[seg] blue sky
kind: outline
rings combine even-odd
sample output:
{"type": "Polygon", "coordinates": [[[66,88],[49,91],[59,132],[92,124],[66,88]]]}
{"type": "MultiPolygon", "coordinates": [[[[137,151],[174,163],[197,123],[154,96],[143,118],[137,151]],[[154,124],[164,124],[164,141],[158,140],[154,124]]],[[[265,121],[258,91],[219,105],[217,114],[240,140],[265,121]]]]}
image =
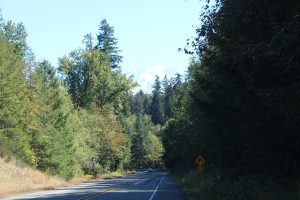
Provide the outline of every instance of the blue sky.
{"type": "Polygon", "coordinates": [[[115,36],[118,40],[118,46],[122,50],[121,55],[123,56],[122,71],[129,75],[133,74],[143,90],[150,91],[156,74],[162,78],[165,74],[172,77],[176,72],[183,73],[186,71],[189,61],[189,57],[182,52],[178,52],[178,48],[185,47],[186,39],[193,37],[195,34],[195,29],[200,23],[199,17],[202,6],[200,0],[91,0],[28,0],[24,1],[16,0],[0,0],[0,8],[4,19],[24,23],[28,36],[27,40],[29,45],[33,50],[38,60],[43,59],[47,59],[55,66],[57,66],[57,59],[75,49],[83,46],[82,42],[84,34],[92,33],[96,39],[100,21],[105,18],[111,26],[114,26],[115,32],[115,36]]]}

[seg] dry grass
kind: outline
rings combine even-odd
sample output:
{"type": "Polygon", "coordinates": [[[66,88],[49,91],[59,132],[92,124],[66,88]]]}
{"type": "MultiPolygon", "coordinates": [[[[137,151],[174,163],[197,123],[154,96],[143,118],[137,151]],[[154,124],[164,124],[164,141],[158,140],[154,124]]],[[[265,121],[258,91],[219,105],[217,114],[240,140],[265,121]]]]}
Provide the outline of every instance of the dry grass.
{"type": "Polygon", "coordinates": [[[100,174],[98,177],[98,178],[109,179],[121,177],[125,174],[122,173],[117,171],[115,172],[111,172],[103,174],[100,174]]]}
{"type": "MultiPolygon", "coordinates": [[[[91,176],[77,177],[68,182],[60,178],[51,176],[37,170],[35,170],[27,166],[23,166],[19,163],[15,161],[6,162],[3,158],[0,157],[0,198],[1,198],[18,194],[23,193],[41,190],[47,190],[70,185],[78,184],[91,181],[94,178],[91,176]]],[[[104,174],[99,175],[96,179],[107,179],[119,177],[130,174],[134,173],[134,171],[124,171],[120,172],[112,172],[104,174]]]]}
{"type": "Polygon", "coordinates": [[[33,169],[29,167],[23,167],[15,162],[5,162],[3,158],[0,158],[0,198],[6,196],[26,192],[37,190],[49,189],[68,185],[69,183],[61,179],[54,177],[49,176],[39,171],[33,169]]]}

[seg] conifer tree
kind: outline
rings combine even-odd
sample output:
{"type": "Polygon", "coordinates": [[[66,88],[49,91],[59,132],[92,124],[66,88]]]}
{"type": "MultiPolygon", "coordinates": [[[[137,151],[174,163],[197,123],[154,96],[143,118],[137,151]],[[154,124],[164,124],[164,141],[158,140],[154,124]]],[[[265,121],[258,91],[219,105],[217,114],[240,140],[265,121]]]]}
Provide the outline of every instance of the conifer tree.
{"type": "Polygon", "coordinates": [[[67,179],[71,179],[75,174],[75,158],[73,153],[74,149],[74,139],[68,125],[69,119],[69,114],[73,108],[72,107],[72,103],[66,95],[66,91],[59,82],[55,74],[55,70],[48,61],[41,61],[31,76],[35,84],[35,91],[36,95],[33,97],[32,101],[36,103],[39,107],[38,116],[39,114],[38,128],[33,138],[33,143],[32,145],[36,154],[37,160],[37,167],[42,170],[47,171],[53,174],[58,174],[67,179]]]}
{"type": "Polygon", "coordinates": [[[114,36],[114,28],[107,23],[106,19],[103,19],[100,23],[99,29],[99,33],[97,36],[98,43],[97,44],[95,48],[102,52],[103,52],[110,56],[109,57],[110,65],[112,69],[120,69],[120,67],[119,65],[122,61],[122,56],[119,55],[120,51],[118,47],[116,46],[118,42],[116,38],[114,36]]]}
{"type": "Polygon", "coordinates": [[[27,117],[29,100],[26,85],[26,80],[23,73],[22,67],[23,59],[17,46],[8,41],[2,29],[0,31],[0,139],[0,154],[5,153],[9,155],[22,160],[27,163],[31,164],[31,160],[33,155],[30,146],[30,136],[27,132],[28,128],[27,123],[28,119],[27,117]]]}
{"type": "Polygon", "coordinates": [[[164,110],[162,96],[161,86],[161,82],[158,76],[157,75],[153,86],[152,95],[152,99],[150,107],[150,111],[152,120],[154,124],[162,124],[164,120],[164,110]]]}

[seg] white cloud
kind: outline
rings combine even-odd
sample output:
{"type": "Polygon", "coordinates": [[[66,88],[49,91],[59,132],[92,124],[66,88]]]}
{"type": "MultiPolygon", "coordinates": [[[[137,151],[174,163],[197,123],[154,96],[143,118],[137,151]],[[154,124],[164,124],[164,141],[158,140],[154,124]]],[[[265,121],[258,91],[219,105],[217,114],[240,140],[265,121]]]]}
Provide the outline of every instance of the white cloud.
{"type": "Polygon", "coordinates": [[[136,66],[129,69],[130,68],[124,68],[127,69],[125,73],[128,75],[133,75],[135,80],[140,86],[135,88],[134,92],[138,92],[139,90],[143,90],[144,92],[151,93],[153,88],[152,87],[154,83],[157,74],[162,81],[165,75],[166,74],[168,78],[174,77],[177,72],[183,74],[185,73],[184,68],[180,69],[179,67],[172,67],[160,64],[156,64],[158,65],[140,66],[136,66]]]}
{"type": "Polygon", "coordinates": [[[134,79],[137,81],[140,86],[135,89],[135,91],[139,91],[141,89],[146,92],[149,93],[152,91],[152,85],[154,84],[155,76],[157,75],[160,77],[161,81],[166,73],[166,67],[162,65],[155,65],[157,66],[139,67],[135,67],[135,69],[130,73],[134,75],[134,79]]]}

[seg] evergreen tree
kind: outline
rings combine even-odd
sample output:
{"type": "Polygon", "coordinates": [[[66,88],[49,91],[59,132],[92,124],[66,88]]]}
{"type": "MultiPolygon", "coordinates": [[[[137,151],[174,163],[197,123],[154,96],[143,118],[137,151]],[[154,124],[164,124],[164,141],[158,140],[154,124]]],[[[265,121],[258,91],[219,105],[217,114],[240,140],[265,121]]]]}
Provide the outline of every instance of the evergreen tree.
{"type": "Polygon", "coordinates": [[[208,13],[211,18],[203,18],[203,25],[198,31],[197,48],[200,54],[201,62],[193,64],[190,70],[191,78],[191,91],[193,110],[192,114],[195,126],[195,131],[191,138],[198,138],[199,144],[208,145],[210,142],[213,146],[205,151],[214,156],[213,162],[221,169],[229,168],[233,166],[239,166],[244,173],[252,172],[259,173],[286,173],[287,176],[299,174],[299,170],[291,170],[290,166],[300,166],[300,160],[294,159],[300,152],[299,144],[300,138],[295,137],[295,133],[300,131],[294,120],[299,119],[300,115],[293,111],[300,109],[298,90],[300,86],[298,80],[300,76],[298,68],[299,54],[295,45],[300,41],[298,31],[299,23],[296,17],[300,3],[292,0],[275,2],[270,0],[258,1],[250,0],[248,1],[220,1],[216,8],[208,13]],[[196,131],[202,129],[200,124],[210,124],[209,128],[211,132],[209,137],[203,135],[206,131],[196,131]],[[294,94],[292,99],[287,94],[294,94]],[[205,41],[199,39],[205,37],[205,41]]]}
{"type": "Polygon", "coordinates": [[[172,79],[174,80],[172,81],[173,83],[174,90],[178,90],[182,85],[183,84],[182,75],[178,73],[176,73],[176,77],[172,79]]]}
{"type": "Polygon", "coordinates": [[[160,126],[155,126],[152,121],[150,116],[146,115],[138,114],[135,118],[134,127],[131,133],[132,147],[131,146],[132,158],[132,166],[137,168],[154,167],[161,167],[162,163],[162,158],[164,151],[164,149],[159,137],[157,136],[160,130],[160,126]]]}
{"type": "Polygon", "coordinates": [[[141,168],[145,166],[144,157],[146,153],[144,147],[145,129],[145,125],[143,120],[143,116],[140,114],[138,114],[136,118],[135,127],[136,132],[132,135],[132,149],[131,147],[132,155],[132,160],[135,167],[140,168],[141,168]]]}
{"type": "Polygon", "coordinates": [[[152,99],[150,107],[150,111],[152,120],[154,124],[162,124],[164,120],[164,115],[162,95],[161,86],[161,82],[158,76],[157,75],[153,86],[152,97],[152,99]]]}
{"type": "Polygon", "coordinates": [[[47,171],[53,174],[58,174],[67,179],[71,179],[75,174],[76,169],[74,153],[74,139],[68,125],[68,114],[72,109],[72,104],[70,99],[66,98],[66,92],[59,82],[55,75],[55,71],[48,61],[44,61],[39,63],[38,67],[36,68],[31,77],[35,84],[35,95],[31,98],[34,103],[38,105],[37,110],[38,117],[37,128],[33,135],[32,145],[37,159],[37,167],[42,170],[47,171]]]}
{"type": "Polygon", "coordinates": [[[149,94],[145,94],[144,105],[143,104],[145,114],[150,115],[150,109],[151,99],[151,95],[149,94]]]}
{"type": "Polygon", "coordinates": [[[9,44],[14,45],[14,49],[15,53],[22,56],[23,57],[28,49],[28,46],[26,42],[27,34],[25,28],[25,26],[21,23],[15,24],[14,22],[10,21],[9,21],[5,23],[3,22],[2,26],[3,32],[7,41],[9,44]]]}
{"type": "Polygon", "coordinates": [[[98,43],[95,48],[102,52],[103,52],[110,56],[109,57],[110,65],[112,69],[120,69],[120,67],[119,65],[122,61],[122,56],[119,55],[120,51],[117,46],[116,46],[118,42],[116,38],[114,36],[114,28],[107,23],[106,19],[103,19],[100,23],[99,29],[99,33],[97,36],[98,43]]]}
{"type": "MultiPolygon", "coordinates": [[[[30,136],[27,132],[29,128],[27,123],[29,119],[28,117],[29,107],[28,108],[29,103],[28,92],[26,86],[26,79],[23,73],[22,63],[24,62],[19,48],[14,44],[12,38],[9,43],[2,29],[0,31],[0,154],[6,154],[20,159],[30,165],[32,161],[33,153],[30,147],[30,136]]],[[[13,29],[12,32],[16,32],[13,29]]]]}
{"type": "Polygon", "coordinates": [[[199,154],[206,158],[205,174],[200,175],[201,179],[207,177],[213,184],[209,187],[199,188],[199,191],[208,190],[207,199],[230,199],[234,196],[239,196],[239,199],[297,199],[297,194],[292,192],[287,196],[281,195],[298,180],[300,161],[299,156],[300,150],[299,145],[300,141],[298,124],[300,107],[299,84],[299,52],[296,47],[299,42],[299,3],[295,1],[273,1],[269,0],[257,1],[253,0],[245,1],[216,1],[217,4],[211,7],[208,0],[207,10],[202,16],[202,25],[197,30],[197,37],[194,42],[195,48],[194,52],[200,60],[195,60],[191,62],[188,72],[188,78],[177,91],[182,92],[175,92],[174,119],[169,120],[164,127],[163,139],[166,151],[165,158],[168,166],[179,166],[188,170],[193,169],[195,165],[194,160],[199,154]],[[274,185],[282,186],[283,190],[274,192],[274,185]],[[256,186],[263,185],[263,189],[256,186]],[[257,194],[264,193],[263,197],[257,194]]]}
{"type": "Polygon", "coordinates": [[[163,91],[164,109],[164,114],[165,120],[166,120],[172,116],[173,112],[173,86],[171,80],[168,79],[166,75],[165,76],[163,82],[163,91]]]}
{"type": "Polygon", "coordinates": [[[94,49],[94,39],[91,33],[85,35],[83,40],[82,43],[85,44],[85,49],[86,51],[90,51],[94,49]]]}

